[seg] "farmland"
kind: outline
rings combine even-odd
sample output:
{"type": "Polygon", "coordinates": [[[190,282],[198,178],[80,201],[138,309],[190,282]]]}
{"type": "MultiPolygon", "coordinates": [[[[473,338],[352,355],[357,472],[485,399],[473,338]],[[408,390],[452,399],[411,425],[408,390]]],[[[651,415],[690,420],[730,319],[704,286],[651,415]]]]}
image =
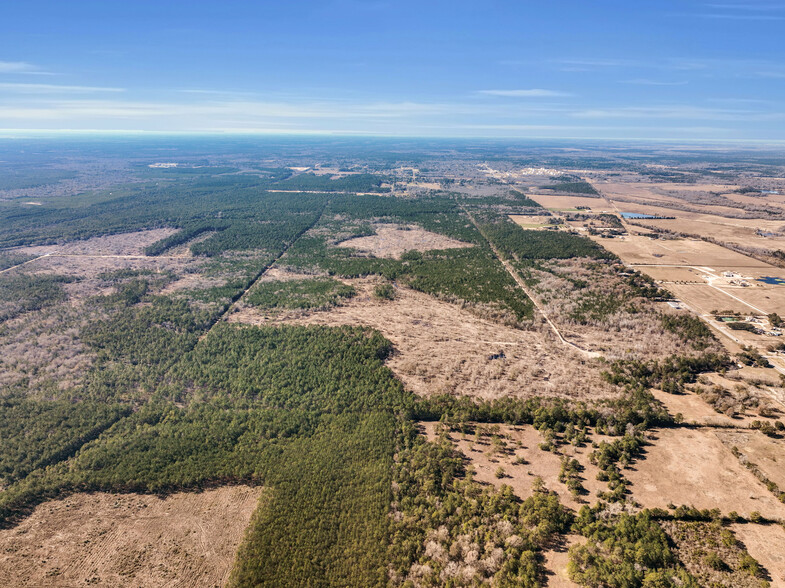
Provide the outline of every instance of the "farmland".
{"type": "Polygon", "coordinates": [[[190,153],[191,164],[160,168],[156,150],[128,152],[121,183],[74,194],[46,187],[80,174],[41,173],[41,183],[16,180],[0,191],[0,540],[0,578],[12,584],[299,586],[643,585],[783,585],[779,532],[785,519],[785,483],[778,469],[785,426],[785,363],[776,333],[785,311],[785,287],[758,278],[784,277],[776,236],[748,242],[749,229],[774,230],[778,207],[734,197],[756,178],[659,185],[640,172],[643,167],[602,153],[564,162],[558,152],[537,155],[553,175],[527,175],[519,153],[459,151],[448,157],[419,146],[357,148],[313,143],[307,150],[279,144],[239,154],[232,149],[190,153]],[[619,212],[646,211],[668,219],[624,219],[619,212]],[[713,568],[699,555],[709,549],[726,564],[713,568]],[[722,544],[722,548],[699,542],[695,525],[722,544]],[[718,232],[686,229],[703,221],[718,232]],[[599,156],[606,168],[585,169],[599,156]],[[426,182],[411,171],[428,169],[426,182]]]}

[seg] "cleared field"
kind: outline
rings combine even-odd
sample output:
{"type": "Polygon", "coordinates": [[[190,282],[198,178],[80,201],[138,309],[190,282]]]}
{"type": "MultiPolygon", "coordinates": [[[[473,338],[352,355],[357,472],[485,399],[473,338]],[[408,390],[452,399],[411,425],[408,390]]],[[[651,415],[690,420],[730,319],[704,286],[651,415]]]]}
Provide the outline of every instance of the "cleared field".
{"type": "Polygon", "coordinates": [[[778,525],[734,524],[731,529],[739,540],[744,544],[748,552],[764,566],[771,576],[771,586],[776,587],[785,587],[785,529],[778,525]]]}
{"type": "Polygon", "coordinates": [[[746,304],[726,295],[721,291],[712,287],[707,284],[676,284],[670,283],[665,286],[678,298],[697,311],[701,314],[709,314],[714,310],[729,310],[745,314],[756,312],[746,304]]]}
{"type": "Polygon", "coordinates": [[[740,419],[733,419],[717,412],[697,395],[688,393],[684,394],[670,394],[653,388],[652,392],[656,399],[663,403],[668,411],[673,416],[680,414],[683,416],[685,422],[692,423],[715,425],[716,424],[731,426],[743,424],[740,419]]]}
{"type": "Polygon", "coordinates": [[[523,228],[528,229],[541,229],[553,226],[558,226],[551,223],[549,221],[554,220],[554,217],[544,216],[514,215],[509,215],[509,218],[514,222],[523,228]]]}
{"type": "Polygon", "coordinates": [[[535,201],[545,208],[561,210],[574,210],[580,207],[586,207],[593,212],[613,211],[612,206],[603,198],[595,198],[576,196],[569,196],[550,194],[527,194],[527,197],[535,201]]]}
{"type": "Polygon", "coordinates": [[[746,459],[755,464],[766,476],[780,487],[785,489],[785,471],[780,460],[785,459],[785,442],[781,439],[770,438],[757,431],[735,430],[737,431],[718,431],[717,435],[726,447],[736,447],[746,459]]]}
{"type": "Polygon", "coordinates": [[[667,508],[668,504],[688,504],[700,509],[720,509],[724,514],[733,511],[746,515],[757,510],[765,517],[779,519],[785,518],[785,505],[779,502],[731,453],[711,430],[691,429],[662,429],[654,433],[653,443],[645,448],[645,459],[637,460],[631,469],[624,470],[625,475],[631,482],[631,491],[633,498],[647,508],[667,508]]]}
{"type": "Polygon", "coordinates": [[[445,236],[430,232],[416,226],[405,226],[385,224],[375,226],[376,235],[358,237],[341,242],[339,246],[358,250],[359,252],[378,257],[399,258],[404,252],[412,250],[421,251],[471,247],[471,244],[456,240],[445,236]]]}
{"type": "Polygon", "coordinates": [[[181,259],[148,257],[150,258],[96,257],[76,255],[62,257],[58,255],[41,258],[13,272],[22,271],[26,273],[45,274],[54,274],[86,278],[95,277],[102,273],[123,270],[149,270],[154,272],[163,271],[183,272],[187,268],[195,268],[202,264],[203,260],[182,257],[181,259]]]}
{"type": "Polygon", "coordinates": [[[661,281],[667,284],[673,282],[683,282],[705,284],[705,280],[702,276],[706,274],[695,268],[689,267],[681,267],[659,266],[649,265],[642,269],[648,275],[657,281],[661,281]]]}
{"type": "Polygon", "coordinates": [[[53,245],[22,247],[14,250],[23,253],[27,253],[31,255],[41,255],[54,252],[73,255],[144,255],[144,248],[157,241],[172,235],[178,231],[177,229],[165,228],[140,231],[92,238],[82,241],[73,241],[60,245],[53,245]]]}
{"type": "Polygon", "coordinates": [[[708,266],[715,269],[732,267],[739,268],[777,269],[769,264],[727,249],[719,245],[698,240],[688,239],[654,239],[638,235],[631,235],[623,238],[599,240],[596,236],[594,239],[627,263],[634,264],[708,266]]]}
{"type": "Polygon", "coordinates": [[[0,583],[5,586],[36,586],[69,587],[85,585],[143,587],[222,586],[228,579],[237,549],[243,538],[243,533],[259,500],[263,489],[245,486],[229,486],[200,493],[177,493],[163,499],[154,496],[133,494],[80,494],[42,504],[27,518],[14,528],[0,531],[0,583]]]}
{"type": "Polygon", "coordinates": [[[292,311],[271,316],[260,310],[245,308],[229,317],[229,321],[253,324],[277,324],[364,325],[378,330],[394,344],[396,351],[386,363],[413,392],[423,396],[438,393],[454,393],[486,398],[509,396],[525,397],[541,395],[590,399],[617,395],[618,391],[603,380],[598,372],[584,356],[556,342],[547,330],[543,332],[520,330],[482,319],[470,312],[422,293],[399,287],[394,301],[377,301],[371,293],[378,282],[373,279],[344,281],[357,289],[358,295],[346,301],[344,305],[321,312],[292,311]],[[505,357],[490,359],[502,351],[505,357]]]}
{"type": "MultiPolygon", "coordinates": [[[[724,192],[728,190],[728,186],[719,186],[711,184],[700,184],[688,185],[690,190],[682,190],[679,185],[650,183],[595,183],[595,187],[611,200],[613,200],[620,209],[629,211],[625,208],[644,205],[659,206],[668,209],[675,204],[682,205],[710,214],[722,216],[739,214],[739,209],[722,205],[693,202],[679,196],[676,192],[724,192]],[[628,200],[644,201],[639,204],[628,200]]],[[[681,214],[670,214],[679,217],[685,211],[676,211],[681,214]]],[[[639,212],[630,208],[629,212],[639,212]]]]}
{"type": "MultiPolygon", "coordinates": [[[[518,497],[525,499],[533,494],[532,485],[536,477],[540,477],[547,489],[557,493],[562,503],[576,510],[587,502],[594,502],[598,492],[607,491],[607,485],[597,480],[598,468],[589,462],[588,454],[593,450],[589,445],[579,448],[564,446],[564,454],[577,459],[583,467],[582,482],[588,493],[578,501],[559,479],[561,467],[561,455],[540,449],[539,444],[544,442],[543,436],[531,426],[512,427],[500,424],[495,433],[507,444],[503,450],[494,450],[490,433],[482,436],[479,440],[473,435],[463,436],[459,433],[451,432],[450,437],[455,446],[466,458],[475,471],[474,480],[500,488],[503,484],[509,486],[518,497]],[[500,467],[504,470],[503,478],[496,475],[500,467]],[[522,458],[522,463],[516,463],[517,458],[522,458]]],[[[429,440],[437,438],[434,430],[438,423],[421,423],[429,440]]]]}

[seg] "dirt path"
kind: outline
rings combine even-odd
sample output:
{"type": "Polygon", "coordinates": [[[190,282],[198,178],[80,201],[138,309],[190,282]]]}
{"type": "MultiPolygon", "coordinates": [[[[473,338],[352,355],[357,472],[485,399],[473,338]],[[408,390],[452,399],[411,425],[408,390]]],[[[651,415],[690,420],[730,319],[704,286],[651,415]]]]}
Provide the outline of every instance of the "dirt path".
{"type": "Polygon", "coordinates": [[[501,254],[493,243],[482,230],[472,215],[461,205],[459,205],[470,221],[480,233],[489,245],[495,256],[503,265],[506,270],[520,288],[533,303],[537,311],[541,314],[561,343],[578,351],[587,357],[592,358],[601,357],[599,353],[587,350],[566,339],[538,302],[534,295],[517,272],[507,260],[501,254]]]}
{"type": "Polygon", "coordinates": [[[40,259],[54,255],[53,253],[49,253],[42,255],[29,260],[18,264],[0,271],[0,275],[1,274],[5,273],[20,267],[34,262],[40,259]]]}

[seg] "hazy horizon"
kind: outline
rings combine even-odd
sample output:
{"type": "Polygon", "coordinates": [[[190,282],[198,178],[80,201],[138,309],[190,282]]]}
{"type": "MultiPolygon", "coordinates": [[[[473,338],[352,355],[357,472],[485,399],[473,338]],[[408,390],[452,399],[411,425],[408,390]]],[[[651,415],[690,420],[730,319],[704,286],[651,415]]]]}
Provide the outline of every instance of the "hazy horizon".
{"type": "Polygon", "coordinates": [[[47,133],[199,133],[457,138],[775,142],[785,137],[785,111],[781,97],[785,78],[785,51],[778,42],[785,4],[778,2],[721,3],[701,1],[624,4],[612,0],[588,4],[572,0],[546,5],[503,1],[481,6],[468,2],[298,2],[279,4],[150,2],[146,0],[127,5],[86,1],[66,3],[39,0],[6,6],[0,12],[0,134],[9,135],[47,133]]]}

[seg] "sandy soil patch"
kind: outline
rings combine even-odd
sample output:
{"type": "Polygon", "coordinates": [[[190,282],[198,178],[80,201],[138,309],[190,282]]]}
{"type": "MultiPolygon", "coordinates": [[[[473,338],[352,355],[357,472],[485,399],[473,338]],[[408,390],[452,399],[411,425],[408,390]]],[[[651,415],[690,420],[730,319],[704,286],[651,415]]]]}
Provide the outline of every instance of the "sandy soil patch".
{"type": "Polygon", "coordinates": [[[0,583],[5,586],[127,586],[132,587],[219,586],[226,582],[245,530],[263,489],[244,486],[230,486],[198,493],[177,493],[163,499],[154,496],[133,494],[80,494],[42,504],[27,519],[12,529],[0,530],[0,583]]]}
{"type": "Polygon", "coordinates": [[[785,508],[731,453],[711,430],[681,429],[665,429],[654,432],[653,444],[645,447],[646,455],[623,473],[631,482],[632,497],[646,508],[666,508],[669,503],[691,505],[700,509],[719,509],[726,514],[732,510],[744,515],[757,511],[767,518],[785,518],[785,508]]]}
{"type": "Polygon", "coordinates": [[[156,229],[96,237],[81,241],[72,241],[60,245],[23,247],[16,250],[20,252],[35,255],[41,255],[47,253],[56,252],[73,255],[144,255],[144,248],[177,232],[177,229],[166,228],[162,229],[156,229]]]}
{"type": "Polygon", "coordinates": [[[750,554],[764,566],[771,576],[771,586],[775,588],[785,586],[785,529],[778,525],[733,524],[731,529],[739,540],[744,544],[750,554]]]}
{"type": "Polygon", "coordinates": [[[262,325],[279,324],[362,325],[377,329],[395,345],[396,351],[386,363],[411,391],[424,396],[439,393],[453,393],[491,399],[506,396],[526,397],[540,395],[579,398],[588,400],[617,395],[619,391],[602,380],[598,369],[579,353],[558,343],[547,334],[516,329],[481,319],[466,310],[424,294],[400,287],[396,289],[396,300],[388,302],[379,302],[372,297],[372,290],[377,281],[372,279],[343,280],[357,289],[358,295],[339,307],[317,312],[295,311],[273,315],[257,309],[245,308],[231,315],[228,321],[262,325]],[[503,352],[504,357],[491,358],[503,352]]]}
{"type": "Polygon", "coordinates": [[[358,237],[341,242],[338,246],[355,249],[362,253],[378,257],[399,258],[404,252],[412,250],[423,251],[457,248],[471,247],[471,244],[460,241],[441,235],[427,231],[414,225],[405,226],[390,224],[375,224],[376,235],[358,237]]]}
{"type": "Polygon", "coordinates": [[[585,543],[586,539],[578,535],[569,534],[564,536],[562,542],[558,545],[548,550],[543,552],[544,561],[543,566],[546,571],[546,577],[544,586],[548,588],[579,588],[580,585],[573,582],[569,577],[567,570],[569,560],[568,549],[574,545],[585,543]]]}

